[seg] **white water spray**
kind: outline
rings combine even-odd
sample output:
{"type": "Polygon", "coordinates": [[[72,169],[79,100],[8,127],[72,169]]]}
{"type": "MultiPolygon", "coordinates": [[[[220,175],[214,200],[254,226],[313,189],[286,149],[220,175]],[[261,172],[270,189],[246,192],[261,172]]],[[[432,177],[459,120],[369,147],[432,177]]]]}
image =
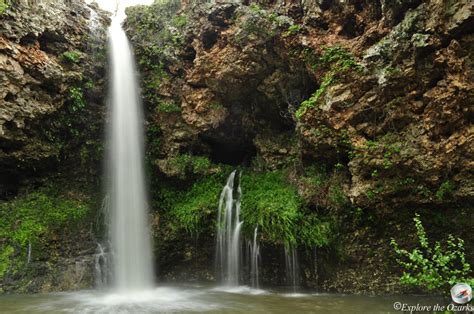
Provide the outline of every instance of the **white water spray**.
{"type": "Polygon", "coordinates": [[[218,271],[224,284],[231,286],[238,286],[240,277],[240,256],[241,250],[240,237],[241,229],[243,222],[240,221],[240,203],[241,189],[238,182],[236,190],[234,185],[236,170],[229,176],[220,196],[218,211],[217,230],[218,228],[217,238],[216,261],[218,271]],[[234,200],[234,193],[236,194],[234,200]]]}
{"type": "Polygon", "coordinates": [[[130,291],[152,289],[154,276],[152,264],[151,242],[148,228],[147,209],[143,163],[143,146],[142,111],[140,102],[133,56],[125,33],[121,26],[121,22],[125,15],[121,9],[113,19],[109,31],[109,42],[111,66],[111,86],[108,140],[110,152],[108,161],[109,179],[108,194],[110,198],[110,234],[113,270],[112,280],[114,288],[120,291],[130,291]]]}

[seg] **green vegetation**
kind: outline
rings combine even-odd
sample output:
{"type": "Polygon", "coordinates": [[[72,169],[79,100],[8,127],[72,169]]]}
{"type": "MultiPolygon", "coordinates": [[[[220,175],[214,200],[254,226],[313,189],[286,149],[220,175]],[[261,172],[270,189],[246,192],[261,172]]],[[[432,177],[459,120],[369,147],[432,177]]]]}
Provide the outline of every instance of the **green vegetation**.
{"type": "Polygon", "coordinates": [[[85,108],[86,104],[86,102],[84,99],[83,91],[82,88],[78,87],[71,87],[69,90],[68,100],[71,102],[71,108],[72,112],[76,112],[81,110],[85,108]]]}
{"type": "Polygon", "coordinates": [[[455,187],[453,183],[452,183],[449,179],[441,184],[438,190],[436,191],[435,195],[438,200],[445,200],[453,196],[454,189],[455,187]]]}
{"type": "MultiPolygon", "coordinates": [[[[276,244],[299,245],[310,247],[327,245],[331,240],[332,221],[326,217],[322,218],[313,213],[306,212],[303,201],[298,194],[295,188],[287,181],[285,171],[278,171],[257,173],[244,171],[241,176],[242,199],[241,218],[244,223],[243,227],[244,233],[250,236],[257,225],[263,241],[276,244]]],[[[218,198],[227,176],[231,170],[229,167],[222,167],[218,173],[207,176],[194,183],[190,188],[184,191],[172,190],[168,188],[161,191],[164,206],[175,230],[182,228],[191,234],[196,234],[208,227],[213,226],[216,218],[218,203],[218,198]]]]}
{"type": "Polygon", "coordinates": [[[168,113],[177,113],[181,112],[181,109],[176,103],[172,102],[159,102],[157,108],[157,109],[159,112],[168,113]]]}
{"type": "Polygon", "coordinates": [[[289,26],[287,31],[282,34],[283,37],[288,37],[296,35],[302,31],[303,27],[301,25],[295,24],[289,26]]]}
{"type": "Polygon", "coordinates": [[[214,216],[217,210],[219,194],[226,179],[227,171],[220,170],[218,173],[204,177],[196,182],[190,187],[184,190],[167,185],[159,191],[160,197],[162,201],[161,205],[164,209],[164,214],[169,222],[169,227],[174,231],[182,229],[192,235],[197,235],[205,230],[205,225],[214,220],[214,216]]]}
{"type": "Polygon", "coordinates": [[[68,51],[64,52],[61,56],[61,59],[67,62],[72,63],[76,63],[80,60],[81,54],[80,52],[74,50],[72,51],[68,51]]]}
{"type": "Polygon", "coordinates": [[[451,286],[459,282],[466,282],[470,284],[474,284],[474,279],[471,267],[465,258],[464,243],[462,239],[449,235],[445,245],[442,246],[440,242],[436,241],[434,245],[430,244],[425,230],[417,213],[414,218],[417,235],[419,242],[419,247],[415,248],[410,252],[404,249],[400,249],[398,243],[392,238],[391,244],[397,255],[397,261],[403,268],[404,272],[400,279],[402,284],[410,285],[432,290],[436,290],[447,286],[451,286]]]}
{"type": "Polygon", "coordinates": [[[64,226],[85,217],[88,212],[88,207],[83,204],[80,200],[74,200],[58,194],[50,188],[36,191],[8,202],[0,203],[0,239],[2,239],[0,246],[1,250],[0,261],[0,278],[9,270],[14,271],[22,266],[25,260],[26,253],[26,249],[29,243],[36,246],[44,243],[49,233],[60,230],[64,226]]]}
{"type": "Polygon", "coordinates": [[[308,50],[302,52],[306,55],[306,59],[314,70],[320,70],[325,72],[319,88],[312,94],[310,98],[302,102],[299,108],[295,113],[296,118],[299,119],[304,115],[309,108],[314,108],[320,99],[321,96],[327,91],[328,87],[335,83],[340,78],[341,74],[351,70],[355,70],[360,69],[360,65],[356,62],[354,58],[350,53],[348,49],[337,46],[333,47],[323,47],[323,53],[319,58],[315,58],[308,50]]]}
{"type": "Polygon", "coordinates": [[[9,7],[10,5],[8,0],[0,0],[0,15],[4,13],[9,7]]]}
{"type": "Polygon", "coordinates": [[[212,166],[211,162],[207,157],[201,156],[196,156],[189,154],[181,154],[167,159],[163,162],[162,166],[177,174],[181,178],[185,178],[187,174],[202,175],[207,174],[208,170],[212,166]]]}

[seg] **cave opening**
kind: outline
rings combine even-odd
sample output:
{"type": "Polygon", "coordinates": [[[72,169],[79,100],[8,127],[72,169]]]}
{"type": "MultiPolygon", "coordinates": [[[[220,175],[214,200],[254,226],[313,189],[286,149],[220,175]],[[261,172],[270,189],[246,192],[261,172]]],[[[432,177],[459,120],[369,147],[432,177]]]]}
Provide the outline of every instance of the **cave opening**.
{"type": "Polygon", "coordinates": [[[203,137],[202,139],[205,144],[207,144],[210,149],[209,157],[213,163],[219,163],[231,165],[236,166],[250,166],[252,159],[256,156],[257,152],[255,147],[251,139],[243,134],[240,140],[232,141],[226,141],[219,139],[208,137],[203,137]]]}

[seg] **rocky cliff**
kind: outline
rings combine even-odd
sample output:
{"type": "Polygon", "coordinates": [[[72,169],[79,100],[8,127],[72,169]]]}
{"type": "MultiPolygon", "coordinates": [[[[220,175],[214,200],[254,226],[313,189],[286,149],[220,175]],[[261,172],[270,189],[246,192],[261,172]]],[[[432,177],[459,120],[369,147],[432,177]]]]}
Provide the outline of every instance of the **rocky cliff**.
{"type": "MultiPolygon", "coordinates": [[[[285,270],[285,248],[297,248],[303,286],[327,291],[381,293],[414,291],[399,284],[401,270],[389,241],[394,237],[403,247],[414,248],[418,240],[411,220],[418,212],[431,240],[445,240],[448,233],[465,240],[466,260],[474,265],[473,168],[473,4],[468,0],[344,1],[308,0],[300,1],[244,1],[240,3],[198,3],[191,1],[157,1],[154,5],[129,8],[124,26],[135,49],[146,110],[146,163],[150,182],[153,232],[158,273],[161,281],[215,281],[214,266],[215,224],[220,191],[233,168],[241,171],[243,240],[252,239],[254,228],[258,226],[262,260],[261,281],[265,286],[287,285],[285,270]]],[[[0,291],[40,291],[65,290],[93,286],[92,263],[97,238],[102,237],[100,171],[102,157],[106,58],[105,28],[109,18],[92,4],[57,0],[31,6],[18,2],[0,10],[0,178],[0,291]]]]}
{"type": "Polygon", "coordinates": [[[91,286],[93,278],[91,266],[94,250],[89,221],[94,215],[95,198],[101,159],[104,113],[106,45],[106,26],[109,22],[108,15],[93,5],[87,5],[82,1],[43,1],[33,4],[21,1],[15,1],[2,8],[0,20],[0,197],[3,201],[0,205],[0,291],[38,291],[63,290],[91,286]]]}
{"type": "MultiPolygon", "coordinates": [[[[402,3],[381,1],[310,1],[269,4],[257,2],[248,5],[228,4],[180,4],[176,2],[129,9],[126,27],[135,48],[143,77],[144,98],[148,109],[148,157],[155,184],[156,207],[162,224],[173,217],[162,184],[193,192],[189,184],[219,171],[217,164],[241,165],[248,172],[284,171],[289,185],[296,187],[307,208],[302,215],[330,218],[332,239],[330,244],[319,242],[318,254],[299,242],[305,285],[337,291],[401,291],[398,282],[400,272],[389,244],[391,237],[399,237],[405,244],[415,241],[410,219],[418,212],[434,238],[441,238],[443,234],[454,233],[466,239],[469,260],[473,260],[471,227],[473,220],[472,129],[472,45],[473,7],[471,1],[407,1],[402,3]]],[[[198,243],[173,255],[172,264],[164,257],[162,271],[175,279],[177,261],[189,266],[192,260],[212,260],[212,232],[188,241],[198,243]]],[[[266,242],[264,280],[268,283],[283,284],[271,267],[282,268],[281,253],[272,245],[281,245],[262,234],[262,241],[266,242]]],[[[204,271],[204,278],[212,278],[212,268],[196,266],[193,273],[204,271]]],[[[214,215],[205,215],[200,224],[212,227],[214,215]]],[[[156,241],[167,242],[168,233],[159,235],[156,241]]],[[[213,210],[199,203],[193,209],[213,210]]],[[[243,185],[243,202],[247,190],[243,185]]],[[[195,204],[191,193],[189,202],[195,204]]]]}

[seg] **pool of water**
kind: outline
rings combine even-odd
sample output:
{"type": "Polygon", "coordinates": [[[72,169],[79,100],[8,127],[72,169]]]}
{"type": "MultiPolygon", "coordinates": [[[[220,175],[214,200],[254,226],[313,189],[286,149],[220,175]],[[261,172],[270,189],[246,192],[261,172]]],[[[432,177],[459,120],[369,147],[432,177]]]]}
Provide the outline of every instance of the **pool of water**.
{"type": "Polygon", "coordinates": [[[446,306],[448,301],[438,298],[423,296],[367,296],[315,293],[283,293],[252,289],[244,286],[235,288],[213,288],[197,286],[184,286],[182,287],[161,287],[148,291],[129,293],[116,293],[109,291],[88,291],[26,295],[6,295],[0,296],[0,313],[46,313],[50,314],[59,313],[192,313],[200,312],[211,313],[283,313],[287,314],[306,313],[401,313],[394,309],[394,303],[398,302],[410,305],[429,305],[440,304],[446,306]]]}

